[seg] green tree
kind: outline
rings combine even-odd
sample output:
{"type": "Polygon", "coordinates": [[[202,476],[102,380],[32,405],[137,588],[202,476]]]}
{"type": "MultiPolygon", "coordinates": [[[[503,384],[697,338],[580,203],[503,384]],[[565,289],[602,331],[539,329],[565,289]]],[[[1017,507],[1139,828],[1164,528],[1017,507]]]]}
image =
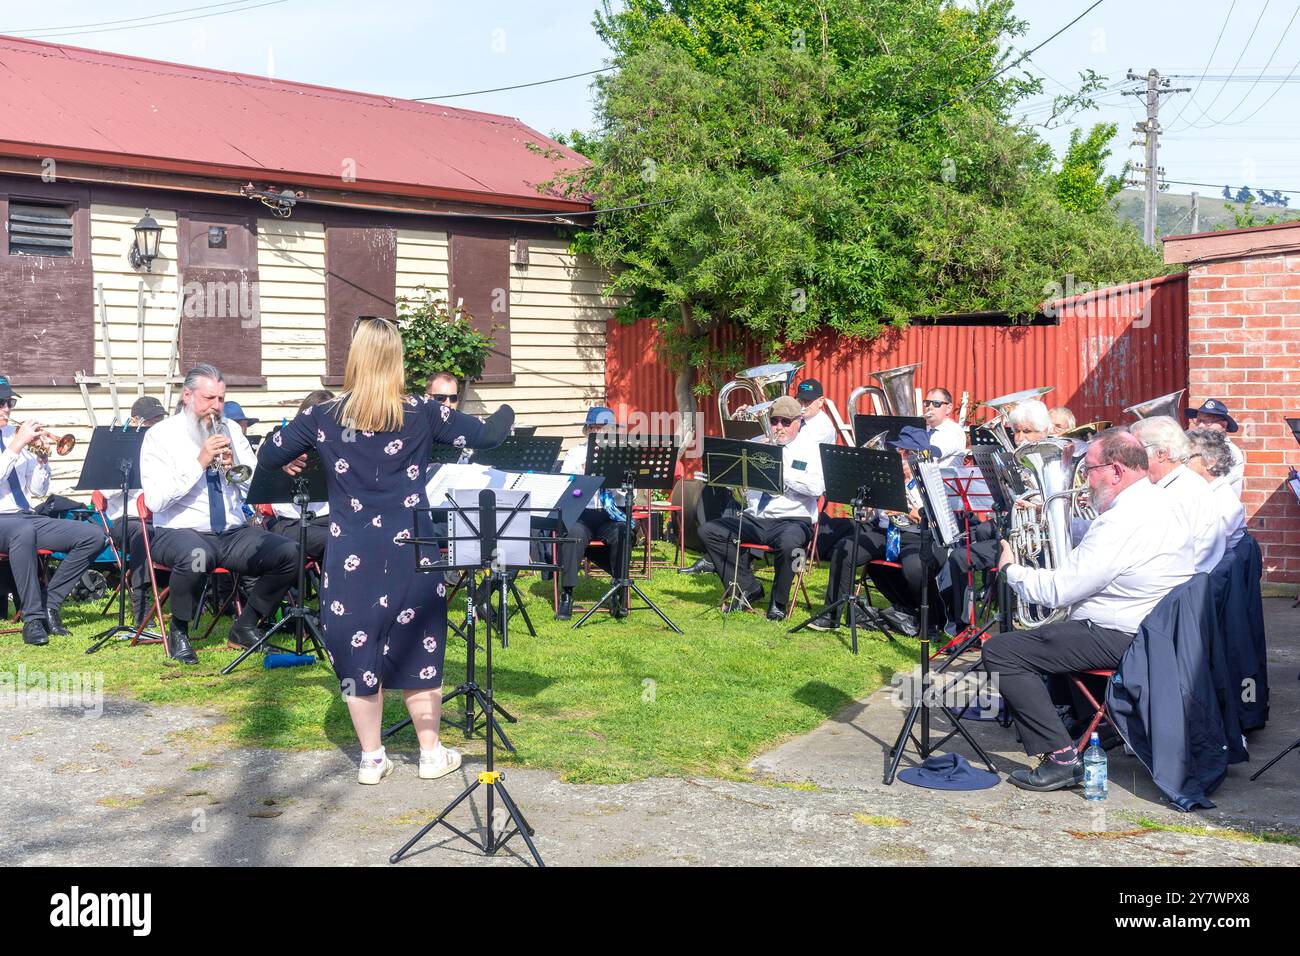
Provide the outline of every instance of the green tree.
{"type": "Polygon", "coordinates": [[[1121,190],[1131,164],[1126,163],[1119,175],[1106,176],[1106,161],[1111,155],[1110,144],[1117,132],[1117,124],[1101,123],[1093,126],[1085,137],[1079,127],[1072,130],[1069,145],[1056,180],[1058,200],[1065,209],[1076,212],[1100,212],[1121,190]]]}

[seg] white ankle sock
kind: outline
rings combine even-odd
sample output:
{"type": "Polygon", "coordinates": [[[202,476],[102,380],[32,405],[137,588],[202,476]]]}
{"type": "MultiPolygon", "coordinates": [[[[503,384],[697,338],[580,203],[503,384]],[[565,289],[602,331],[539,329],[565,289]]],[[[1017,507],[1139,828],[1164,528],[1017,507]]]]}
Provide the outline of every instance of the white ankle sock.
{"type": "Polygon", "coordinates": [[[361,756],[363,762],[368,760],[377,763],[381,763],[386,758],[386,749],[382,745],[377,751],[369,752],[363,750],[361,756]]]}
{"type": "Polygon", "coordinates": [[[441,743],[434,748],[430,749],[420,748],[420,755],[421,759],[435,759],[442,749],[443,749],[441,743]]]}

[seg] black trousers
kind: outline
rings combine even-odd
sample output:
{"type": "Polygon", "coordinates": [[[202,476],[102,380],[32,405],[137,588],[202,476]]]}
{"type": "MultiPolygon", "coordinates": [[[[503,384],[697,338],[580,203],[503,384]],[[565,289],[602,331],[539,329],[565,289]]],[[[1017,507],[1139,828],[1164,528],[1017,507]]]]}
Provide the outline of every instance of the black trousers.
{"type": "Polygon", "coordinates": [[[262,617],[267,617],[278,605],[296,579],[298,567],[298,553],[296,542],[258,528],[245,525],[216,534],[191,530],[156,527],[153,532],[152,549],[155,560],[171,568],[171,603],[174,617],[187,623],[196,618],[196,605],[205,575],[216,567],[222,567],[239,574],[258,578],[249,595],[249,604],[262,617]]]}
{"type": "Polygon", "coordinates": [[[614,577],[623,566],[627,545],[627,527],[625,522],[614,521],[604,510],[587,508],[564,536],[576,540],[560,543],[561,584],[562,588],[575,588],[578,580],[580,563],[583,556],[589,556],[594,563],[614,577]],[[597,539],[605,541],[606,547],[589,549],[590,542],[597,539]]]}
{"type": "Polygon", "coordinates": [[[753,576],[748,556],[742,554],[738,570],[736,564],[736,534],[741,533],[743,543],[760,544],[771,548],[775,574],[773,588],[769,606],[782,611],[786,610],[794,577],[794,563],[797,556],[811,557],[805,553],[812,536],[812,523],[806,519],[757,517],[745,514],[724,517],[708,522],[699,529],[700,539],[725,588],[736,578],[743,593],[752,595],[760,586],[753,576]]]}
{"type": "MultiPolygon", "coordinates": [[[[885,599],[898,609],[915,614],[920,608],[925,569],[922,552],[920,531],[902,530],[900,536],[899,554],[895,561],[901,568],[871,566],[867,570],[873,584],[885,599]]],[[[871,540],[869,560],[884,560],[886,548],[886,532],[874,529],[866,536],[871,540]]],[[[931,605],[934,609],[937,600],[934,595],[936,569],[930,568],[931,605]]]]}
{"type": "Polygon", "coordinates": [[[21,602],[24,619],[44,618],[48,610],[58,610],[86,569],[106,545],[106,534],[100,524],[64,519],[57,519],[24,512],[13,514],[0,515],[0,552],[7,553],[17,595],[21,602]],[[61,552],[66,555],[42,592],[39,575],[38,548],[61,552]]]}
{"type": "MultiPolygon", "coordinates": [[[[327,515],[315,516],[308,521],[306,532],[306,557],[315,559],[318,563],[322,561],[326,545],[329,538],[329,526],[330,520],[327,515]]],[[[275,534],[290,539],[296,548],[299,538],[300,519],[277,517],[268,525],[268,529],[275,534]]],[[[445,537],[445,523],[443,524],[443,534],[445,537]]]]}
{"type": "Polygon", "coordinates": [[[991,680],[1011,708],[1027,755],[1052,753],[1073,743],[1058,713],[1045,677],[1092,669],[1116,668],[1135,635],[1092,625],[1085,621],[1065,621],[1025,631],[1013,631],[995,635],[983,644],[982,660],[991,680]]]}
{"type": "Polygon", "coordinates": [[[995,569],[1001,552],[995,524],[987,520],[971,526],[970,554],[968,558],[966,543],[962,541],[954,548],[949,556],[946,567],[939,575],[940,592],[950,620],[955,621],[962,627],[971,625],[968,613],[969,599],[967,584],[970,571],[989,571],[995,569]]]}
{"type": "Polygon", "coordinates": [[[828,554],[829,574],[824,603],[830,605],[852,593],[858,569],[871,560],[883,559],[885,551],[885,536],[873,528],[860,524],[855,548],[852,520],[842,524],[838,522],[829,528],[830,534],[829,550],[823,549],[822,543],[827,537],[828,527],[824,522],[818,540],[820,549],[828,554]]]}

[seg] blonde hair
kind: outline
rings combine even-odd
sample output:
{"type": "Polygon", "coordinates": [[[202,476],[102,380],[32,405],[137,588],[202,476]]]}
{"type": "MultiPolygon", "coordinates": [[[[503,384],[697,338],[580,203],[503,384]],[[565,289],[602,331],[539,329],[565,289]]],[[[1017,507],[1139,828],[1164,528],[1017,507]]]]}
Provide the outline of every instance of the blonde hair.
{"type": "Polygon", "coordinates": [[[404,420],[405,391],[403,342],[397,326],[390,321],[374,318],[359,320],[352,339],[345,370],[343,388],[338,397],[338,416],[341,423],[361,431],[388,432],[401,430],[404,420]]]}

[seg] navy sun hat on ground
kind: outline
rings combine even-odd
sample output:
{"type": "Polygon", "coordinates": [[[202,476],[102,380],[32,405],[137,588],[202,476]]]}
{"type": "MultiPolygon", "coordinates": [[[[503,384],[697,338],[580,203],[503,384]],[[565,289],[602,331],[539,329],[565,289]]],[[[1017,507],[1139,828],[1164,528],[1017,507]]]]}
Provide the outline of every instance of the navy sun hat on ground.
{"type": "Polygon", "coordinates": [[[912,785],[930,789],[954,791],[966,791],[992,788],[1001,781],[998,774],[972,767],[968,760],[959,754],[952,753],[932,756],[924,760],[921,767],[909,768],[898,772],[898,779],[912,785]]]}
{"type": "Polygon", "coordinates": [[[899,439],[889,442],[890,446],[898,450],[918,452],[928,452],[931,458],[936,459],[943,457],[942,451],[930,443],[926,429],[914,426],[905,426],[900,430],[899,439]]]}
{"type": "Polygon", "coordinates": [[[1208,399],[1198,408],[1185,408],[1185,417],[1190,418],[1201,413],[1223,417],[1227,420],[1226,430],[1231,433],[1238,432],[1238,424],[1231,416],[1226,406],[1221,402],[1215,399],[1208,399]]]}

